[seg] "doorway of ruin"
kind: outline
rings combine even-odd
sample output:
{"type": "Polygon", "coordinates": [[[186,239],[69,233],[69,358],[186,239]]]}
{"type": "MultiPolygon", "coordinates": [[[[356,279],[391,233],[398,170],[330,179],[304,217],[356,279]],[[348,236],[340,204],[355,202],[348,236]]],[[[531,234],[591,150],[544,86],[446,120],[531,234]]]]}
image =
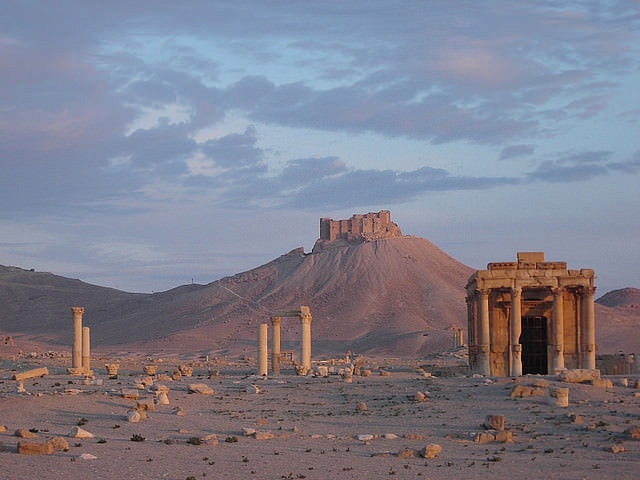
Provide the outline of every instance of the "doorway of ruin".
{"type": "Polygon", "coordinates": [[[547,355],[547,318],[543,316],[527,316],[522,318],[522,331],[520,339],[522,347],[522,371],[523,375],[530,374],[540,374],[544,375],[548,374],[547,355]]]}

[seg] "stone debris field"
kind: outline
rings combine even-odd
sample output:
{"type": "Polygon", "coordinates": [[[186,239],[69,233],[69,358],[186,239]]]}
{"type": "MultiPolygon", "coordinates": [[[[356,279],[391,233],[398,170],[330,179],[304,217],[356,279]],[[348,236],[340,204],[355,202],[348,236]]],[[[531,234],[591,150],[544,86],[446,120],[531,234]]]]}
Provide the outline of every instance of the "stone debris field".
{"type": "Polygon", "coordinates": [[[58,358],[0,360],[0,478],[174,479],[225,478],[251,479],[416,478],[434,479],[449,478],[507,477],[562,479],[638,478],[640,470],[640,377],[600,377],[591,371],[576,371],[566,376],[480,377],[435,377],[421,362],[357,357],[353,364],[341,359],[316,363],[307,376],[296,376],[294,369],[283,366],[281,375],[270,377],[256,376],[256,361],[187,361],[176,358],[103,358],[93,363],[93,379],[69,375],[58,358]]]}

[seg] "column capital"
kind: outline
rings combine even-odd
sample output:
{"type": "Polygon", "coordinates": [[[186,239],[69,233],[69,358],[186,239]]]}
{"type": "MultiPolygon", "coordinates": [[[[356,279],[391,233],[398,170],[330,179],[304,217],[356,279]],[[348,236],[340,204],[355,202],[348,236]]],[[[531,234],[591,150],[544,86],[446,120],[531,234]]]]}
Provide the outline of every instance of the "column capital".
{"type": "Polygon", "coordinates": [[[587,286],[583,287],[583,294],[586,295],[594,295],[596,290],[596,287],[594,286],[587,286]]]}
{"type": "Polygon", "coordinates": [[[272,325],[280,325],[281,321],[281,317],[277,316],[272,316],[271,319],[272,325]]]}
{"type": "Polygon", "coordinates": [[[307,313],[301,313],[300,315],[300,319],[303,324],[310,324],[312,320],[312,315],[307,313]]]}
{"type": "Polygon", "coordinates": [[[514,285],[516,286],[512,286],[510,290],[512,296],[520,296],[522,292],[522,287],[518,285],[514,285]]]}
{"type": "Polygon", "coordinates": [[[84,311],[84,307],[71,307],[71,311],[75,314],[82,314],[84,311]]]}
{"type": "Polygon", "coordinates": [[[478,288],[474,291],[477,295],[488,296],[490,289],[488,288],[478,288]]]}
{"type": "Polygon", "coordinates": [[[551,292],[555,295],[561,295],[565,290],[565,288],[561,286],[556,286],[558,287],[552,287],[550,288],[551,292]]]}

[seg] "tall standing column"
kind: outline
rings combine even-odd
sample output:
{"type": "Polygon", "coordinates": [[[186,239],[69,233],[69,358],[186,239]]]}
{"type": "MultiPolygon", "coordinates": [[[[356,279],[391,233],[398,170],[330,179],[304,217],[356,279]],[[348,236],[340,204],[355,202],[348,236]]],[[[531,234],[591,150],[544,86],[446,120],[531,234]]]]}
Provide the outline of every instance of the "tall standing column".
{"type": "Polygon", "coordinates": [[[477,293],[479,296],[480,329],[479,336],[479,373],[483,375],[490,376],[491,374],[490,361],[490,333],[489,310],[489,304],[488,300],[489,294],[489,289],[480,289],[477,293]]]}
{"type": "Polygon", "coordinates": [[[86,373],[90,372],[90,327],[82,327],[82,368],[86,373]]]}
{"type": "Polygon", "coordinates": [[[517,287],[511,288],[511,313],[510,317],[511,331],[511,336],[510,340],[512,357],[511,366],[511,376],[522,376],[522,360],[521,356],[522,346],[520,343],[522,315],[521,310],[521,288],[517,287]]]}
{"type": "Polygon", "coordinates": [[[73,316],[74,335],[72,349],[72,368],[77,369],[82,369],[82,319],[84,308],[82,307],[71,307],[73,316]]]}
{"type": "Polygon", "coordinates": [[[595,352],[595,310],[594,301],[595,287],[586,287],[583,289],[582,298],[583,304],[582,308],[583,320],[583,326],[584,330],[583,335],[583,344],[582,348],[583,352],[583,368],[588,369],[596,369],[595,352]]]}
{"type": "Polygon", "coordinates": [[[272,337],[272,369],[274,375],[280,375],[280,350],[281,346],[280,335],[280,331],[281,317],[272,317],[271,319],[273,328],[272,337]]]}
{"type": "Polygon", "coordinates": [[[311,367],[311,325],[312,317],[309,311],[309,307],[301,306],[300,321],[301,319],[301,365],[305,370],[309,370],[311,367]]]}
{"type": "Polygon", "coordinates": [[[552,329],[552,334],[554,339],[553,352],[553,367],[554,373],[565,368],[564,355],[564,329],[563,288],[555,288],[553,292],[552,329]]]}
{"type": "Polygon", "coordinates": [[[268,324],[264,323],[259,325],[258,330],[258,375],[267,376],[268,372],[268,350],[267,346],[268,328],[268,324]]]}

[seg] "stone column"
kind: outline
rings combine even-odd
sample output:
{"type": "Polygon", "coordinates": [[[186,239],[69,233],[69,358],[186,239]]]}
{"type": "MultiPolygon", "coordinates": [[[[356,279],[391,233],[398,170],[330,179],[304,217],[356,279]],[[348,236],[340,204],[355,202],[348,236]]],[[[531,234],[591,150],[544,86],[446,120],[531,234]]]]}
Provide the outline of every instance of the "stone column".
{"type": "Polygon", "coordinates": [[[552,363],[553,373],[556,373],[565,368],[564,355],[564,324],[563,295],[564,291],[561,287],[553,289],[552,328],[552,336],[554,340],[554,344],[552,345],[553,357],[552,363]]]}
{"type": "Polygon", "coordinates": [[[264,323],[259,325],[258,330],[258,375],[266,376],[268,373],[268,351],[267,346],[268,328],[268,324],[264,323]]]}
{"type": "Polygon", "coordinates": [[[583,363],[582,367],[586,369],[596,369],[595,322],[595,310],[594,301],[595,287],[584,287],[582,295],[582,312],[583,320],[582,324],[584,329],[583,334],[583,343],[582,347],[583,355],[583,363]]]}
{"type": "Polygon", "coordinates": [[[521,355],[522,347],[520,343],[521,329],[522,329],[521,320],[521,288],[517,287],[511,288],[511,299],[510,326],[511,336],[510,340],[512,357],[511,362],[511,376],[522,376],[522,362],[521,355]]]}
{"type": "Polygon", "coordinates": [[[280,332],[281,317],[272,317],[271,319],[273,328],[272,337],[272,369],[274,375],[279,375],[280,373],[280,332]]]}
{"type": "Polygon", "coordinates": [[[477,291],[479,298],[479,312],[480,316],[479,327],[480,327],[479,338],[478,371],[481,375],[491,376],[490,359],[490,333],[489,310],[489,304],[488,300],[489,294],[489,289],[481,289],[477,291]]]}
{"type": "Polygon", "coordinates": [[[82,307],[72,307],[73,318],[74,334],[72,349],[72,369],[82,369],[82,319],[84,308],[82,307]]]}
{"type": "Polygon", "coordinates": [[[90,327],[82,327],[82,366],[83,370],[88,373],[90,370],[90,327]]]}
{"type": "Polygon", "coordinates": [[[301,306],[300,321],[301,319],[301,366],[308,371],[311,367],[311,325],[312,317],[309,311],[309,307],[301,306]]]}

